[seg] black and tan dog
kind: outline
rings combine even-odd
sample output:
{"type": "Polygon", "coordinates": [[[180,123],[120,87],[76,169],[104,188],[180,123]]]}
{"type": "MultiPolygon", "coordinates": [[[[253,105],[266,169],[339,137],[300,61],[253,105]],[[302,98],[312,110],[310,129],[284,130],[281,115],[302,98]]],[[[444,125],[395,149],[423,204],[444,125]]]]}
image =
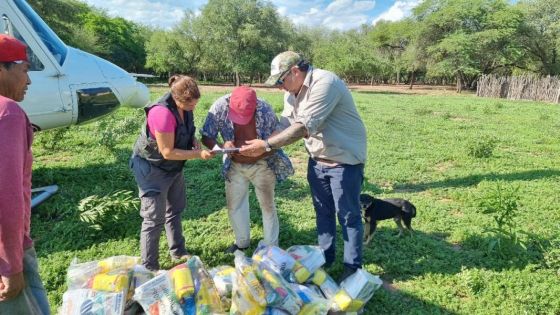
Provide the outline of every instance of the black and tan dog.
{"type": "Polygon", "coordinates": [[[377,221],[393,218],[399,229],[399,238],[402,234],[404,229],[401,220],[408,230],[412,233],[411,221],[416,215],[416,207],[408,201],[400,198],[378,199],[366,194],[360,194],[360,201],[362,208],[362,215],[366,222],[364,232],[364,244],[369,244],[376,229],[377,221]]]}

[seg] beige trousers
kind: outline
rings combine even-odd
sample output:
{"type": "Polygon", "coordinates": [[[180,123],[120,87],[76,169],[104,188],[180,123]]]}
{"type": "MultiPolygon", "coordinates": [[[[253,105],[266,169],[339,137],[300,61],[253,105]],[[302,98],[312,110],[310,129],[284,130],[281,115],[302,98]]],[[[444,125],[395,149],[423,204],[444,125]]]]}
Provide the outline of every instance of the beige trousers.
{"type": "Polygon", "coordinates": [[[233,162],[228,173],[229,180],[225,182],[226,197],[228,210],[229,220],[235,234],[236,242],[237,246],[244,249],[250,245],[250,220],[249,197],[249,182],[253,185],[261,209],[262,215],[264,242],[268,245],[278,245],[279,225],[275,202],[274,201],[276,178],[273,171],[269,169],[265,160],[260,160],[253,164],[245,164],[233,162]]]}

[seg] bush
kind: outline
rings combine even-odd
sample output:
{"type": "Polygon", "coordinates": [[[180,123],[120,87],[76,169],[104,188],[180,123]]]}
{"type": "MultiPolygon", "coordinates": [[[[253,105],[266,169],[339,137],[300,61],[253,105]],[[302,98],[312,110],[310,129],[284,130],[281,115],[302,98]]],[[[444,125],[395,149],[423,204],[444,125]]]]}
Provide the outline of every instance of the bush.
{"type": "Polygon", "coordinates": [[[497,145],[497,139],[494,137],[485,135],[477,138],[469,142],[467,149],[468,149],[468,155],[475,158],[488,158],[492,156],[493,152],[497,145]]]}
{"type": "Polygon", "coordinates": [[[123,229],[117,227],[122,227],[123,223],[128,221],[127,218],[132,212],[136,213],[138,209],[138,200],[132,197],[132,191],[127,191],[121,190],[104,196],[92,195],[81,200],[78,207],[80,221],[87,223],[94,231],[101,231],[106,235],[114,235],[123,229]]]}
{"type": "Polygon", "coordinates": [[[479,206],[482,210],[482,213],[492,215],[496,227],[485,228],[485,233],[491,235],[488,245],[488,252],[496,252],[502,257],[509,257],[513,256],[519,247],[526,249],[525,242],[519,237],[526,232],[517,231],[515,220],[519,211],[519,186],[507,186],[504,182],[498,181],[495,186],[486,191],[483,196],[479,201],[479,206]]]}

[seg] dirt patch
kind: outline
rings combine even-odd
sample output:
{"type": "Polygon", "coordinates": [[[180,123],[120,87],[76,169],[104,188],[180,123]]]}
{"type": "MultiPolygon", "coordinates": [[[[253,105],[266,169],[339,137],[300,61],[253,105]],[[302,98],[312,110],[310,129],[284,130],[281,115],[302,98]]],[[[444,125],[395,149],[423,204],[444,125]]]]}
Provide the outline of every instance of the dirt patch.
{"type": "Polygon", "coordinates": [[[397,286],[393,284],[393,280],[390,278],[381,278],[383,282],[382,287],[386,290],[390,292],[396,292],[398,291],[398,287],[397,286]]]}
{"type": "MultiPolygon", "coordinates": [[[[384,93],[391,94],[401,94],[424,95],[458,95],[455,91],[455,86],[443,86],[421,85],[414,85],[411,90],[408,85],[391,85],[387,84],[379,85],[362,85],[350,84],[348,86],[351,91],[363,93],[382,94],[384,93]]],[[[211,85],[199,84],[202,93],[207,92],[220,92],[229,93],[235,87],[231,84],[215,85],[211,85]]],[[[279,93],[283,92],[280,89],[266,86],[262,84],[251,84],[250,86],[257,91],[277,92],[279,93]]],[[[167,89],[167,84],[149,84],[149,88],[158,88],[167,89]]],[[[470,91],[461,93],[467,95],[475,93],[470,91]]]]}

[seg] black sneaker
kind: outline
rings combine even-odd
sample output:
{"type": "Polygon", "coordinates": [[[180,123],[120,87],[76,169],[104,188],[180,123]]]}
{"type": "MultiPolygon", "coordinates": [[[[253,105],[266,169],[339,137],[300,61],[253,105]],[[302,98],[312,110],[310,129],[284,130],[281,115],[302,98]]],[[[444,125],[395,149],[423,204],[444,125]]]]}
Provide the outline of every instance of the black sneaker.
{"type": "Polygon", "coordinates": [[[232,254],[237,250],[243,251],[247,249],[248,249],[248,247],[242,248],[238,247],[238,245],[234,243],[229,247],[225,250],[226,255],[227,254],[232,254]]]}

